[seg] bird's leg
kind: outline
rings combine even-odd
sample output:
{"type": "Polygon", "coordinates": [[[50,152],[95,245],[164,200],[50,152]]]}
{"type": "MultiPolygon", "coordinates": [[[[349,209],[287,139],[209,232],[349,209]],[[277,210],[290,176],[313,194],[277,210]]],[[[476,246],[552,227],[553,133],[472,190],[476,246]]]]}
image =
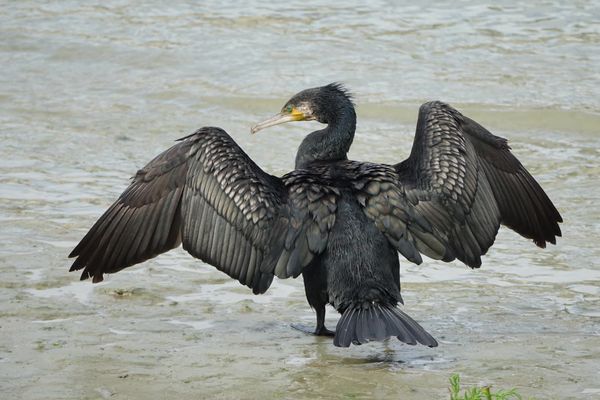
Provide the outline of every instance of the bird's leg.
{"type": "Polygon", "coordinates": [[[317,314],[317,325],[314,330],[310,327],[305,325],[297,324],[291,324],[292,328],[293,328],[308,334],[312,334],[318,336],[326,336],[331,337],[335,336],[335,332],[330,330],[325,327],[325,304],[314,307],[317,314]]]}
{"type": "Polygon", "coordinates": [[[316,308],[317,318],[317,325],[314,334],[318,336],[328,336],[332,337],[335,336],[335,332],[330,330],[326,328],[324,323],[325,321],[325,305],[321,305],[323,306],[316,308]]]}
{"type": "Polygon", "coordinates": [[[318,262],[306,268],[302,273],[304,282],[306,297],[309,304],[315,309],[317,316],[317,325],[315,329],[305,325],[292,324],[293,328],[309,334],[313,334],[317,336],[334,336],[335,332],[329,330],[324,326],[325,318],[325,307],[328,302],[327,281],[327,276],[325,267],[318,262]]]}

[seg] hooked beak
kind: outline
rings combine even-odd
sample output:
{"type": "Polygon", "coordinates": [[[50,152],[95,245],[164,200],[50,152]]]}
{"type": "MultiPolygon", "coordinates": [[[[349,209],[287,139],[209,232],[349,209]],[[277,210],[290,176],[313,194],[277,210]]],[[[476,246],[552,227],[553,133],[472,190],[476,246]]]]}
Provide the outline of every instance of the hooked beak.
{"type": "Polygon", "coordinates": [[[304,113],[301,112],[295,109],[293,109],[291,113],[280,113],[255,125],[251,129],[251,133],[254,134],[263,129],[276,125],[288,122],[297,121],[301,121],[306,119],[304,113]]]}

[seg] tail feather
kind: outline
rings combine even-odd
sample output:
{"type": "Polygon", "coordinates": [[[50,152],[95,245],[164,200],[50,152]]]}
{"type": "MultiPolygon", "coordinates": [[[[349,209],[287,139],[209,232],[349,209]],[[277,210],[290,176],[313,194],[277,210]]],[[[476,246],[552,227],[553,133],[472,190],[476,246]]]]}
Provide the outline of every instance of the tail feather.
{"type": "Polygon", "coordinates": [[[364,342],[369,340],[368,335],[369,330],[368,327],[368,320],[369,318],[368,313],[369,309],[359,309],[357,316],[356,330],[357,336],[357,341],[364,342]]]}
{"type": "Polygon", "coordinates": [[[385,319],[386,317],[386,323],[389,328],[388,332],[390,336],[397,336],[398,339],[403,342],[410,345],[416,345],[417,341],[413,332],[410,328],[406,321],[400,319],[393,313],[391,309],[387,308],[382,309],[385,319]]]}
{"type": "Polygon", "coordinates": [[[334,345],[338,347],[349,347],[350,343],[352,342],[355,335],[357,319],[355,316],[357,309],[355,308],[347,308],[338,322],[336,328],[334,340],[334,345]]]}
{"type": "Polygon", "coordinates": [[[412,345],[419,343],[431,347],[435,347],[439,344],[429,333],[408,315],[396,307],[389,305],[374,303],[375,304],[360,305],[348,307],[337,324],[334,345],[340,347],[347,347],[351,344],[359,345],[373,341],[381,341],[388,337],[395,336],[402,342],[412,345]]]}
{"type": "Polygon", "coordinates": [[[380,314],[377,309],[373,308],[368,308],[369,316],[368,324],[371,328],[372,336],[372,340],[377,341],[381,341],[388,337],[392,335],[387,333],[387,328],[383,318],[380,317],[380,314]]]}

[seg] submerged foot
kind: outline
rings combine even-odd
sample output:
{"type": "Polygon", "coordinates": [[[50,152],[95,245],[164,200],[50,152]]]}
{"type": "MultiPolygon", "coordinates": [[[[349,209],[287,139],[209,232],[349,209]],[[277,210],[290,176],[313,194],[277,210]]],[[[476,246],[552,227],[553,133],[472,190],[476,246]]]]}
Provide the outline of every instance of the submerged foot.
{"type": "Polygon", "coordinates": [[[291,324],[291,327],[302,332],[313,335],[320,336],[332,337],[335,336],[335,332],[328,329],[324,326],[320,328],[314,329],[311,327],[307,325],[297,324],[291,324]]]}

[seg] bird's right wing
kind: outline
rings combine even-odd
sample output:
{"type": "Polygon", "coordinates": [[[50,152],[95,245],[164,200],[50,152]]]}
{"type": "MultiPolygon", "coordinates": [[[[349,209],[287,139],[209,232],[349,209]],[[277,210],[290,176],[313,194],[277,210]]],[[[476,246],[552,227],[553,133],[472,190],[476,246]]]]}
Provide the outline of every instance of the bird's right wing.
{"type": "Polygon", "coordinates": [[[432,228],[432,233],[445,244],[444,252],[438,252],[438,257],[448,261],[457,258],[474,268],[481,265],[481,257],[494,242],[500,224],[504,224],[523,236],[532,239],[539,247],[545,247],[546,242],[554,243],[561,232],[558,223],[563,221],[555,207],[541,187],[511,152],[506,140],[492,134],[476,122],[464,116],[452,107],[440,102],[429,102],[420,108],[414,144],[409,158],[394,167],[399,175],[399,182],[415,213],[427,220],[432,228]]]}
{"type": "Polygon", "coordinates": [[[227,133],[220,128],[202,128],[158,156],[137,173],[130,185],[117,200],[99,219],[72,252],[69,257],[77,257],[70,271],[84,269],[80,279],[93,278],[94,282],[102,281],[104,273],[112,273],[141,262],[176,247],[181,243],[188,252],[212,265],[255,290],[261,277],[260,266],[264,252],[269,246],[269,236],[275,223],[275,217],[285,196],[281,180],[262,171],[243,151],[227,133]]]}

